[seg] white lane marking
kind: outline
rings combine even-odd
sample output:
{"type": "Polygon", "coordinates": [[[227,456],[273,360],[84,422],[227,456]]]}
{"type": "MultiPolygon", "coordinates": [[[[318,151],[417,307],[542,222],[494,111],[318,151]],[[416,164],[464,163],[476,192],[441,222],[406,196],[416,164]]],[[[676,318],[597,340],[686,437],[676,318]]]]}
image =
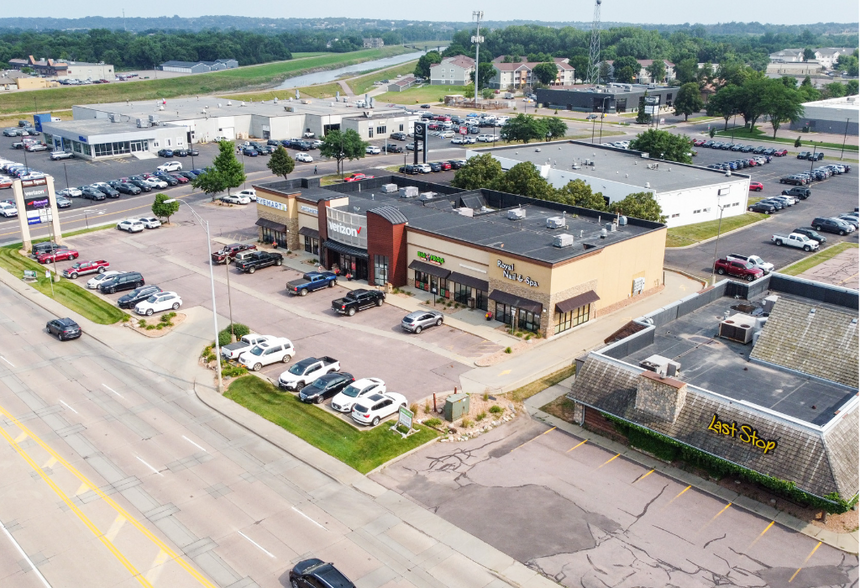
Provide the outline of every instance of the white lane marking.
{"type": "Polygon", "coordinates": [[[40,571],[33,563],[29,557],[24,551],[20,545],[9,532],[4,525],[0,521],[0,526],[7,537],[15,546],[23,558],[27,561],[31,568],[40,579],[45,588],[52,588],[40,571]]]}
{"type": "Polygon", "coordinates": [[[106,385],[107,384],[102,384],[103,386],[111,392],[118,396],[118,397],[122,398],[124,397],[111,388],[106,385]]]}
{"type": "Polygon", "coordinates": [[[158,475],[163,477],[163,474],[157,470],[138,456],[135,456],[136,458],[137,459],[152,471],[158,475]]]}
{"type": "Polygon", "coordinates": [[[257,543],[251,539],[246,535],[240,531],[239,530],[239,534],[243,536],[243,537],[262,551],[272,558],[276,557],[257,543]]]}
{"type": "Polygon", "coordinates": [[[1,356],[0,355],[0,359],[1,359],[7,363],[14,368],[16,366],[10,362],[5,357],[1,356]]]}
{"type": "Polygon", "coordinates": [[[311,518],[293,506],[292,509],[293,510],[320,528],[327,531],[327,529],[311,518]]]}
{"type": "Polygon", "coordinates": [[[195,442],[184,435],[182,435],[182,438],[197,447],[203,451],[209,453],[204,448],[195,442]]]}
{"type": "Polygon", "coordinates": [[[70,410],[76,414],[80,414],[79,413],[64,401],[62,400],[59,401],[70,410]]]}

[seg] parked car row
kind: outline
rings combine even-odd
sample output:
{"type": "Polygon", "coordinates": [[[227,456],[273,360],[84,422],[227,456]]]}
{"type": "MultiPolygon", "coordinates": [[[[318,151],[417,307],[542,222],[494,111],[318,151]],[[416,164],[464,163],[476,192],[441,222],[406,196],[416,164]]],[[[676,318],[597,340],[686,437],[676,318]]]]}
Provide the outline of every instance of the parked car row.
{"type": "Polygon", "coordinates": [[[787,149],[782,149],[760,146],[744,145],[739,143],[715,141],[697,138],[692,140],[693,145],[708,148],[724,150],[729,150],[744,153],[751,153],[755,155],[760,155],[782,157],[788,154],[787,149]]]}
{"type": "Polygon", "coordinates": [[[739,159],[720,163],[716,163],[708,165],[707,168],[727,171],[733,171],[764,165],[771,162],[772,156],[755,156],[753,157],[746,157],[739,159]]]}
{"type": "Polygon", "coordinates": [[[56,193],[67,198],[83,198],[99,201],[108,198],[120,198],[121,194],[134,195],[175,186],[187,184],[206,171],[204,169],[182,170],[181,163],[175,161],[160,165],[153,173],[146,173],[78,187],[70,187],[56,193]],[[174,173],[169,173],[171,169],[174,173]]]}
{"type": "Polygon", "coordinates": [[[178,157],[199,156],[199,151],[193,148],[187,149],[183,148],[177,149],[170,149],[166,148],[158,151],[157,153],[159,157],[168,158],[178,157]]]}
{"type": "Polygon", "coordinates": [[[807,172],[803,172],[782,177],[779,181],[780,183],[800,186],[809,184],[815,181],[822,181],[834,175],[850,172],[851,167],[847,164],[842,163],[838,164],[831,164],[819,167],[807,172]]]}
{"type": "Polygon", "coordinates": [[[465,162],[462,160],[449,160],[447,161],[413,164],[408,164],[400,167],[398,172],[409,175],[426,174],[451,170],[461,169],[465,162]]]}
{"type": "Polygon", "coordinates": [[[792,206],[803,200],[805,200],[811,196],[811,189],[803,187],[796,187],[783,191],[781,195],[765,198],[749,206],[748,211],[771,214],[792,206]]]}

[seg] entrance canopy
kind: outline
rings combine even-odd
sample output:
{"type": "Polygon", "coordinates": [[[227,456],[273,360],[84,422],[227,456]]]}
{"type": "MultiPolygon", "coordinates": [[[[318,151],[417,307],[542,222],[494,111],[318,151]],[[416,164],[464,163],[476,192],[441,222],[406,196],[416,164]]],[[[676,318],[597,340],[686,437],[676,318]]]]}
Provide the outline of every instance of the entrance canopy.
{"type": "Polygon", "coordinates": [[[451,273],[450,271],[435,265],[422,262],[417,260],[413,260],[408,267],[410,269],[419,271],[443,279],[447,279],[451,273]]]}
{"type": "Polygon", "coordinates": [[[324,247],[330,250],[338,253],[355,257],[367,260],[369,256],[366,250],[361,249],[332,240],[326,240],[324,243],[324,247]]]}

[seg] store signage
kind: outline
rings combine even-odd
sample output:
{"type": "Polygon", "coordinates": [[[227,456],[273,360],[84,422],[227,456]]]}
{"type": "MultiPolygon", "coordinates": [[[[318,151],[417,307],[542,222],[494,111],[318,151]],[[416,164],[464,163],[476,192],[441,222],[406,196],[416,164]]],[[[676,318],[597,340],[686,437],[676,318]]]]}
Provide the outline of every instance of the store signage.
{"type": "Polygon", "coordinates": [[[287,212],[288,210],[287,204],[262,198],[258,196],[256,202],[260,205],[276,209],[282,211],[287,212]]]}
{"type": "Polygon", "coordinates": [[[367,250],[367,230],[366,226],[367,220],[365,216],[348,212],[334,208],[326,208],[326,214],[327,238],[361,249],[367,250]]]}
{"type": "Polygon", "coordinates": [[[355,228],[346,226],[332,221],[328,221],[328,226],[330,231],[357,238],[361,234],[362,227],[355,228]]]}
{"type": "Polygon", "coordinates": [[[502,269],[503,276],[510,280],[520,282],[532,287],[539,287],[539,283],[527,276],[515,272],[515,264],[506,264],[499,259],[497,262],[497,266],[502,269]]]}
{"type": "Polygon", "coordinates": [[[36,225],[48,222],[52,220],[50,201],[46,188],[36,188],[34,189],[24,190],[24,201],[27,221],[28,225],[36,225]]]}
{"type": "Polygon", "coordinates": [[[307,205],[300,205],[300,207],[299,208],[301,212],[315,216],[318,216],[318,208],[307,205]]]}
{"type": "Polygon", "coordinates": [[[444,264],[444,258],[436,255],[418,251],[417,254],[418,257],[430,263],[440,266],[444,264]]]}
{"type": "Polygon", "coordinates": [[[414,416],[414,414],[405,407],[401,406],[398,412],[398,421],[397,425],[402,426],[406,428],[411,430],[414,416]]]}
{"type": "Polygon", "coordinates": [[[765,455],[776,449],[778,445],[778,441],[774,440],[767,440],[758,436],[758,430],[747,424],[738,425],[736,421],[728,422],[722,421],[715,412],[707,430],[720,434],[736,438],[743,443],[747,443],[758,449],[762,450],[765,455]]]}

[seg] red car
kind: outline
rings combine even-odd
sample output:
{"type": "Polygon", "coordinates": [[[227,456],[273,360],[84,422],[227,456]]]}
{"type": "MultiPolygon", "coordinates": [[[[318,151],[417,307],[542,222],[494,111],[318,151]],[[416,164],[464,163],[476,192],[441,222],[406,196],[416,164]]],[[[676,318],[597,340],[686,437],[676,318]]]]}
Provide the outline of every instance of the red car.
{"type": "Polygon", "coordinates": [[[109,262],[105,260],[96,260],[94,261],[79,261],[69,268],[63,270],[62,275],[67,278],[71,279],[75,279],[80,275],[85,275],[93,273],[104,273],[110,266],[109,262]]]}
{"type": "Polygon", "coordinates": [[[753,181],[751,181],[750,184],[749,190],[752,191],[762,191],[763,189],[763,184],[759,182],[753,181]]]}
{"type": "Polygon", "coordinates": [[[447,171],[452,169],[452,166],[450,162],[444,161],[440,163],[443,171],[447,171]]]}
{"type": "Polygon", "coordinates": [[[67,249],[62,249],[52,253],[44,253],[37,256],[37,261],[42,264],[45,264],[54,261],[62,261],[72,259],[76,259],[79,257],[79,253],[75,250],[67,249]]]}
{"type": "Polygon", "coordinates": [[[692,144],[695,146],[702,146],[705,142],[705,140],[703,139],[693,139],[692,144]]]}
{"type": "Polygon", "coordinates": [[[344,179],[344,182],[355,182],[360,181],[366,179],[371,179],[375,176],[369,176],[362,173],[356,173],[344,179]]]}
{"type": "Polygon", "coordinates": [[[170,174],[172,177],[176,179],[179,183],[180,184],[185,184],[189,182],[188,178],[175,174],[170,174]]]}
{"type": "Polygon", "coordinates": [[[773,156],[779,157],[783,157],[787,155],[788,153],[786,149],[780,149],[782,150],[778,150],[773,153],[773,156]]]}
{"type": "Polygon", "coordinates": [[[227,263],[234,259],[239,252],[249,250],[256,250],[256,244],[249,244],[235,243],[233,244],[227,245],[220,250],[212,253],[211,257],[213,262],[218,264],[227,263]]]}
{"type": "Polygon", "coordinates": [[[754,266],[747,261],[731,259],[721,258],[715,264],[716,273],[720,275],[727,275],[743,279],[750,282],[759,279],[765,274],[760,268],[754,266]]]}

